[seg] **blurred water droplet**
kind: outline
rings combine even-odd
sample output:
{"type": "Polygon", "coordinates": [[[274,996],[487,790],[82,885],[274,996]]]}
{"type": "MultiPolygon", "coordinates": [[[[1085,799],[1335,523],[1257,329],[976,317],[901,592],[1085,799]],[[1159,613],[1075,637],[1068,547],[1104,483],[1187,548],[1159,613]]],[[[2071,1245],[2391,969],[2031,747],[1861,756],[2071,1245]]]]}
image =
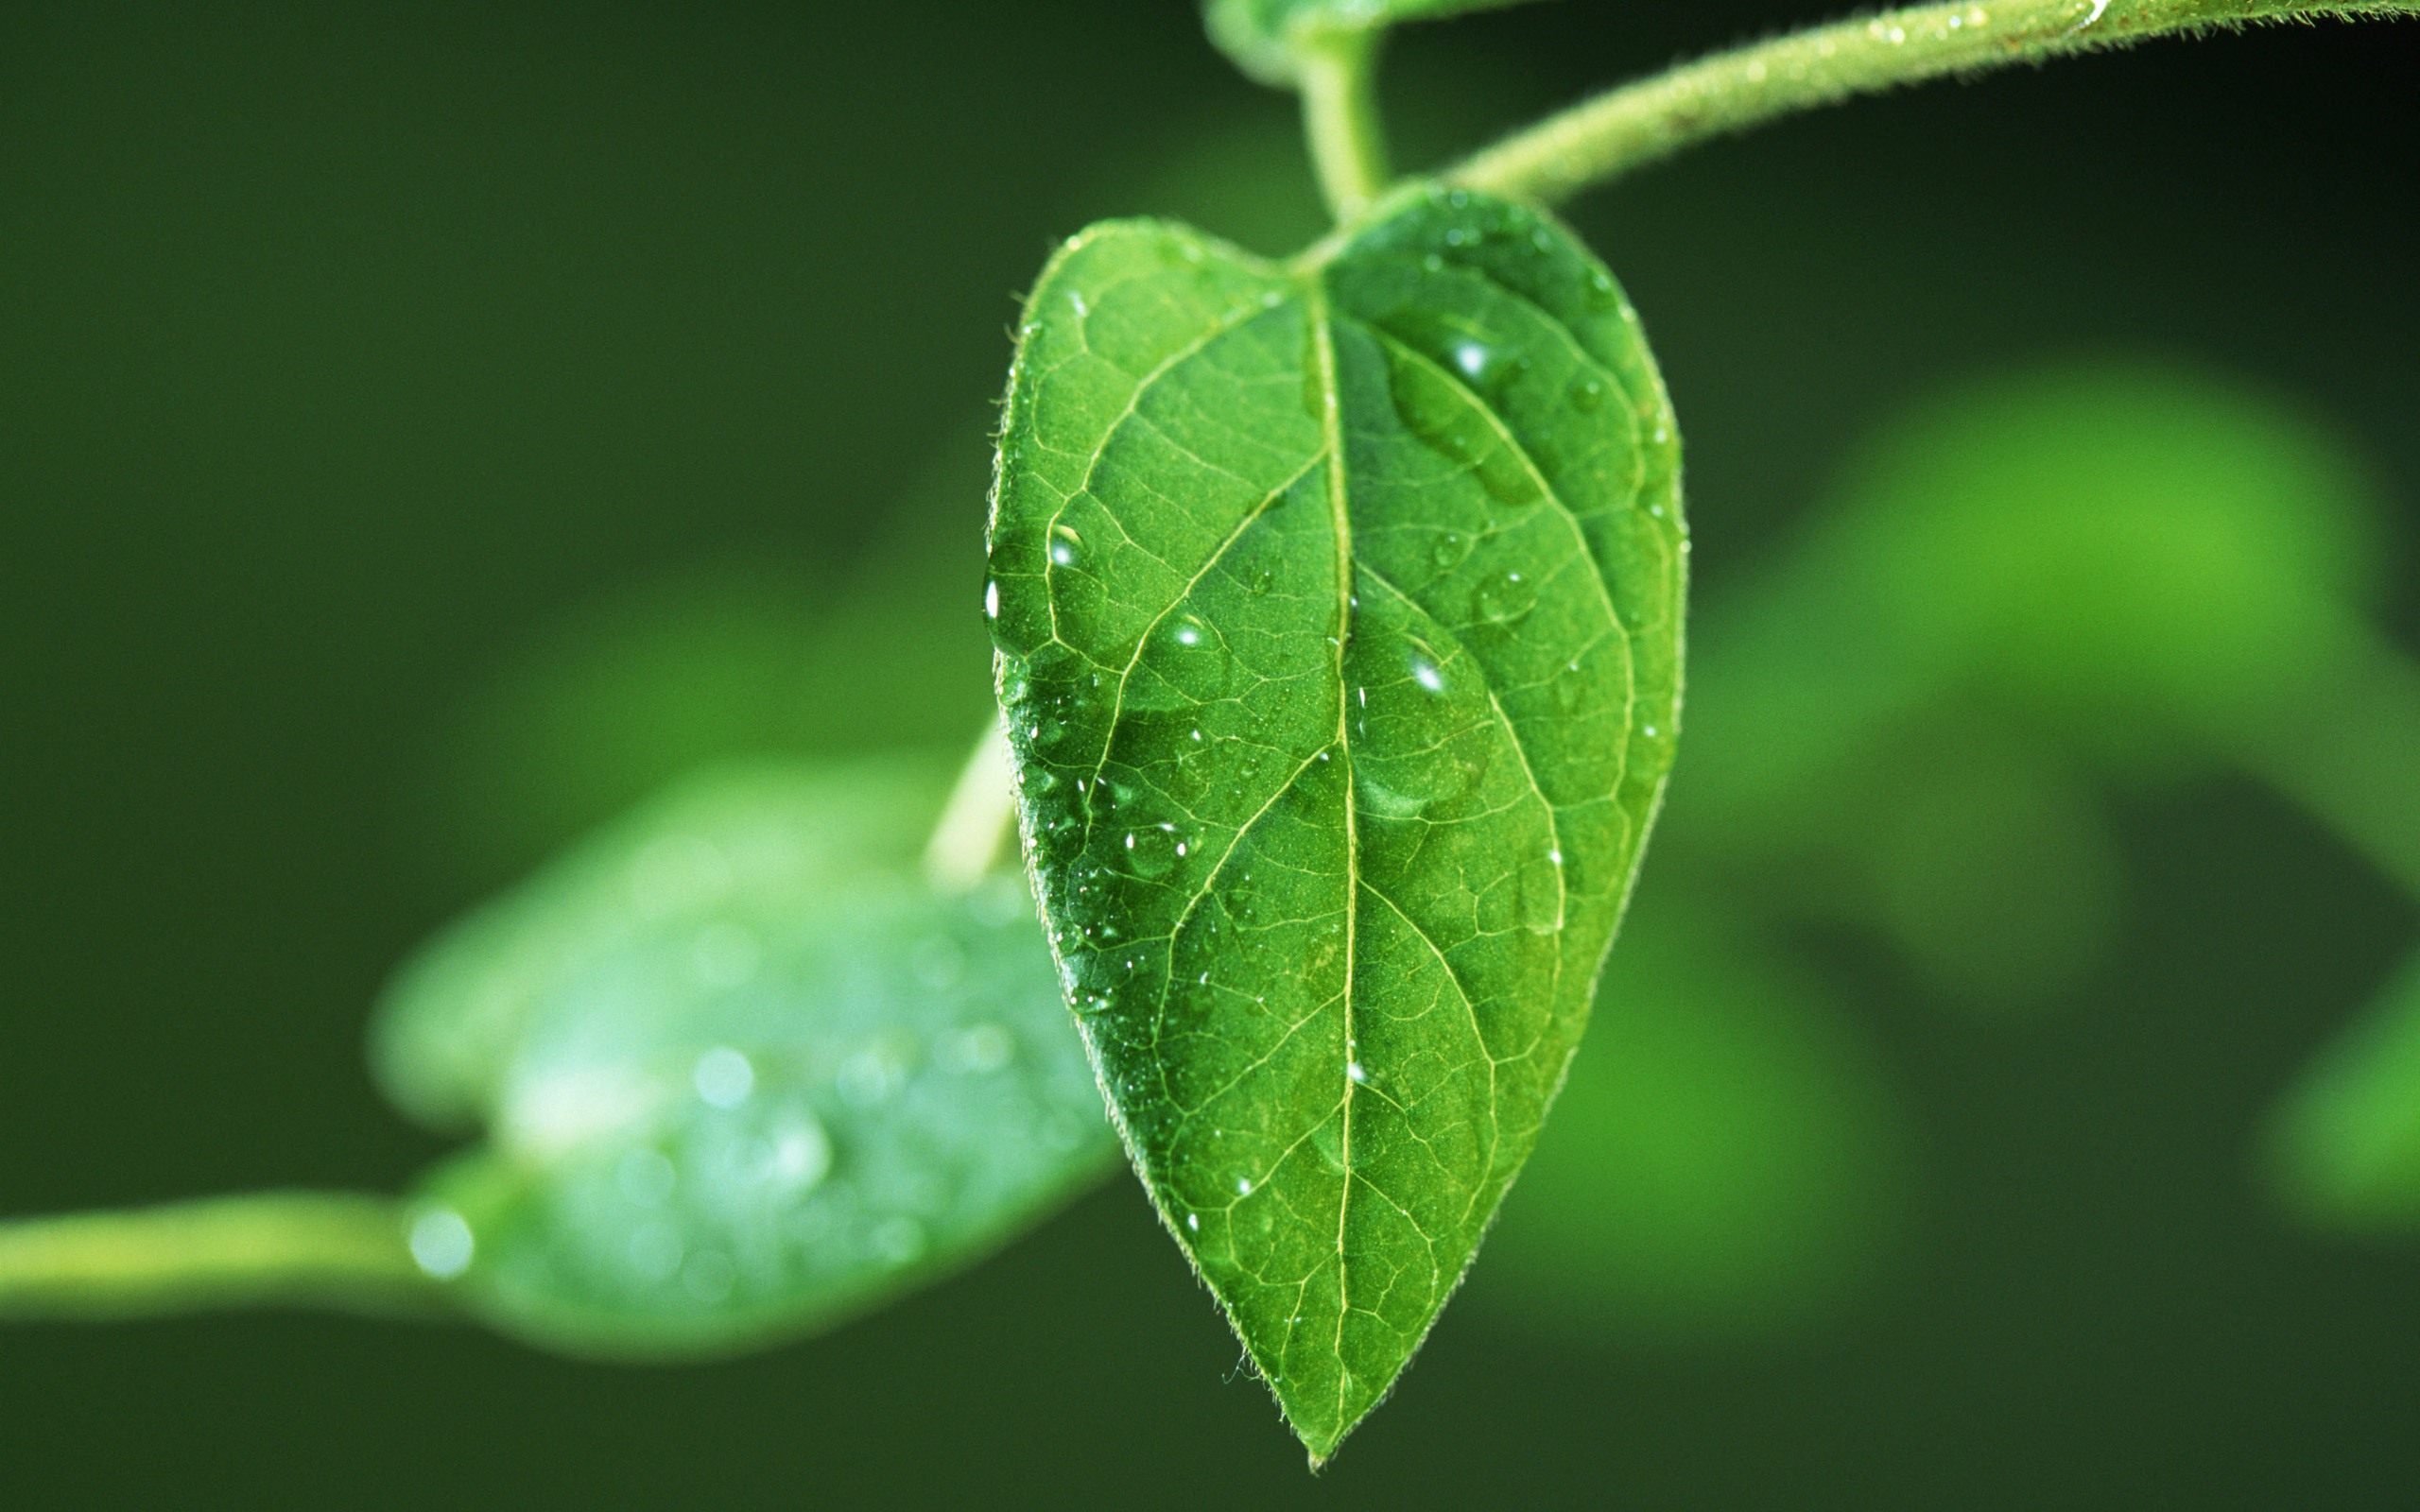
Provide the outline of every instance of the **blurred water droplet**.
{"type": "Polygon", "coordinates": [[[622,1195],[635,1206],[650,1208],[659,1206],[670,1196],[677,1185],[677,1171],[670,1160],[655,1149],[642,1146],[626,1152],[616,1166],[615,1184],[622,1195]]]}
{"type": "Polygon", "coordinates": [[[794,1194],[805,1192],[820,1184],[831,1169],[833,1154],[830,1139],[821,1123],[803,1108],[793,1107],[786,1108],[770,1129],[769,1155],[766,1174],[771,1181],[794,1194]]]}
{"type": "Polygon", "coordinates": [[[913,1262],[924,1254],[927,1242],[924,1226],[912,1217],[893,1216],[876,1225],[869,1234],[870,1246],[878,1256],[893,1264],[904,1264],[913,1262]]]}
{"type": "Polygon", "coordinates": [[[626,1248],[632,1270],[644,1280],[660,1281],[670,1278],[680,1265],[685,1247],[680,1233],[668,1223],[654,1221],[643,1225],[631,1234],[626,1248]]]}
{"type": "Polygon", "coordinates": [[[841,1096],[855,1106],[871,1107],[888,1100],[904,1083],[907,1069],[894,1050],[887,1045],[873,1045],[859,1051],[843,1061],[836,1074],[836,1086],[841,1096]]]}
{"type": "Polygon", "coordinates": [[[921,985],[937,989],[945,989],[958,984],[963,976],[966,965],[966,952],[959,942],[948,935],[936,933],[920,938],[910,948],[908,964],[911,973],[921,985]]]}
{"type": "Polygon", "coordinates": [[[984,1022],[967,1026],[943,1035],[935,1047],[935,1063],[945,1070],[980,1074],[994,1073],[1005,1068],[1014,1057],[1015,1041],[1007,1030],[996,1023],[984,1022]]]}
{"type": "Polygon", "coordinates": [[[683,1289],[697,1301],[711,1306],[726,1300],[734,1289],[736,1278],[736,1269],[730,1257],[717,1250],[704,1250],[691,1257],[683,1266],[682,1274],[683,1289]]]}
{"type": "Polygon", "coordinates": [[[727,1108],[737,1107],[752,1094],[755,1084],[755,1069],[746,1054],[729,1047],[715,1047],[700,1056],[693,1071],[692,1080],[700,1099],[714,1107],[727,1108]]]}
{"type": "Polygon", "coordinates": [[[408,1231],[407,1246],[415,1263],[424,1273],[439,1280],[452,1280],[467,1272],[475,1253],[475,1239],[465,1218],[450,1208],[435,1208],[417,1216],[408,1231]]]}

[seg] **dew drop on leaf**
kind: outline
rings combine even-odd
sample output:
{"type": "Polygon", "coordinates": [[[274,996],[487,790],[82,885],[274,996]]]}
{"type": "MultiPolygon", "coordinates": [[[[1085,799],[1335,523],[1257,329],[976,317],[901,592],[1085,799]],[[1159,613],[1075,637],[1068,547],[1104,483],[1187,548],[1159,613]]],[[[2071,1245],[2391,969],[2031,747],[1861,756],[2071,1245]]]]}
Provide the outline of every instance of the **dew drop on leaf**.
{"type": "Polygon", "coordinates": [[[1508,570],[1489,576],[1473,594],[1472,610],[1478,619],[1491,627],[1502,627],[1517,623],[1530,611],[1537,600],[1537,590],[1530,578],[1516,570],[1508,570]]]}
{"type": "Polygon", "coordinates": [[[1123,851],[1126,868],[1137,877],[1152,881],[1167,876],[1172,869],[1178,857],[1180,842],[1172,825],[1158,825],[1129,832],[1124,837],[1123,851]]]}
{"type": "Polygon", "coordinates": [[[1073,527],[1063,523],[1052,527],[1047,549],[1049,559],[1056,566],[1073,569],[1084,564],[1084,543],[1080,536],[1073,527]]]}

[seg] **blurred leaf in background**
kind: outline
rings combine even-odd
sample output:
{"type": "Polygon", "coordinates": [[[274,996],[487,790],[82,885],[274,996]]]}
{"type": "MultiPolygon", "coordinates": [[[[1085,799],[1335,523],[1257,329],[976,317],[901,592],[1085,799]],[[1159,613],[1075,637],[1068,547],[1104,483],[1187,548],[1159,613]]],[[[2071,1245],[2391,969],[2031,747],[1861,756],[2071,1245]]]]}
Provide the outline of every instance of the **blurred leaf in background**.
{"type": "Polygon", "coordinates": [[[2319,1230],[2405,1237],[2420,1232],[2420,958],[2413,959],[2372,1006],[2299,1077],[2268,1128],[2265,1154],[2273,1185],[2287,1209],[2299,1221],[2319,1230]]]}
{"type": "Polygon", "coordinates": [[[1858,919],[1896,941],[1916,971],[1956,1000],[2004,1010],[2057,999],[2115,943],[2123,868],[2095,787],[2165,785],[2229,765],[2238,728],[2259,724],[2358,644],[2376,583],[2376,502],[2361,471],[2327,428],[2266,394],[2179,364],[2101,358],[2040,366],[1979,379],[1910,407],[1858,449],[1826,505],[1779,560],[1703,615],[1691,677],[1690,749],[1659,862],[1739,873],[1747,895],[1781,910],[1858,919]]]}
{"type": "Polygon", "coordinates": [[[1649,1340],[1668,1344],[1789,1331],[1839,1314],[1881,1271],[1907,1221],[1914,1129],[1890,1073],[1838,997],[1770,948],[1736,932],[1715,908],[1665,892],[1636,910],[1600,989],[1599,1007],[1544,1135],[1483,1253],[1474,1292],[1496,1314],[1564,1344],[1649,1340]]]}
{"type": "Polygon", "coordinates": [[[874,540],[842,571],[773,561],[689,564],[630,583],[557,619],[477,680],[437,742],[429,834],[440,874],[456,886],[495,886],[679,777],[712,763],[758,756],[850,756],[911,747],[957,756],[989,718],[989,641],[980,617],[981,505],[987,489],[980,421],[970,421],[890,507],[874,540]]]}
{"type": "Polygon", "coordinates": [[[875,765],[720,768],[689,779],[447,933],[403,971],[379,1012],[374,1058],[381,1083],[399,1105],[438,1128],[485,1127],[486,1143],[441,1170],[417,1196],[412,1246],[424,1269],[456,1284],[472,1310],[506,1331],[580,1354],[663,1356],[752,1349],[824,1325],[984,1254],[1106,1173],[1115,1147],[1021,876],[997,873],[963,898],[939,895],[917,868],[945,771],[894,760],[875,765]]]}

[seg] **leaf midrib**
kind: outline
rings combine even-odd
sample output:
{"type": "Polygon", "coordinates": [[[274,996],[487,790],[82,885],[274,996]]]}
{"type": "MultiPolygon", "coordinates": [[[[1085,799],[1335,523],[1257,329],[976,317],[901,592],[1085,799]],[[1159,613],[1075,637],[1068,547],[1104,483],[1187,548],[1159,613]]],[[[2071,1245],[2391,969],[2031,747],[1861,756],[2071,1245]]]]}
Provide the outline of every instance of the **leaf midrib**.
{"type": "Polygon", "coordinates": [[[1352,1157],[1355,1067],[1359,1063],[1354,1018],[1354,993],[1361,884],[1346,661],[1352,632],[1356,570],[1341,411],[1341,396],[1328,292],[1322,275],[1314,274],[1304,282],[1306,316],[1311,325],[1312,348],[1320,368],[1324,448],[1328,455],[1329,491],[1337,558],[1338,623],[1334,638],[1338,714],[1337,745],[1342,765],[1340,788],[1344,828],[1345,936],[1341,984],[1341,1007],[1346,1066],[1339,1116],[1342,1181],[1338,1219],[1339,1311],[1332,1347],[1338,1362],[1337,1420],[1345,1418],[1345,1399],[1353,1374],[1342,1349],[1342,1336],[1352,1309],[1351,1270],[1347,1239],[1355,1178],[1352,1157]]]}

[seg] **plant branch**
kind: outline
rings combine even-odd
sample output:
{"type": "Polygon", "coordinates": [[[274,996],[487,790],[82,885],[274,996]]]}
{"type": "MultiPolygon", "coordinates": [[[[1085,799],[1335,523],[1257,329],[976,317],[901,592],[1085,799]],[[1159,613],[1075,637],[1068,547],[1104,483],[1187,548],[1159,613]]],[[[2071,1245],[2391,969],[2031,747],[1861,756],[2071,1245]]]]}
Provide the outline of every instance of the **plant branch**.
{"type": "Polygon", "coordinates": [[[1306,139],[1322,191],[1332,213],[1340,222],[1354,219],[1376,198],[1392,177],[1375,92],[1374,63],[1381,38],[1374,31],[1338,31],[1304,47],[1297,59],[1306,139]]]}
{"type": "Polygon", "coordinates": [[[1006,726],[996,719],[981,738],[958,780],[925,853],[926,878],[939,891],[956,894],[971,891],[992,870],[1014,828],[1015,794],[1006,726]]]}
{"type": "Polygon", "coordinates": [[[2264,22],[2420,14],[2418,0],[1999,0],[1978,4],[1927,5],[1892,10],[1747,45],[1599,95],[1483,151],[1444,176],[1463,188],[1553,203],[1703,141],[1794,112],[1927,80],[2125,45],[2152,37],[2264,22]]]}
{"type": "Polygon", "coordinates": [[[270,1305],[308,1306],[389,1314],[435,1310],[436,1285],[413,1262],[400,1205],[381,1197],[333,1193],[272,1193],[116,1211],[0,1221],[0,1318],[132,1318],[211,1309],[270,1305]]]}

